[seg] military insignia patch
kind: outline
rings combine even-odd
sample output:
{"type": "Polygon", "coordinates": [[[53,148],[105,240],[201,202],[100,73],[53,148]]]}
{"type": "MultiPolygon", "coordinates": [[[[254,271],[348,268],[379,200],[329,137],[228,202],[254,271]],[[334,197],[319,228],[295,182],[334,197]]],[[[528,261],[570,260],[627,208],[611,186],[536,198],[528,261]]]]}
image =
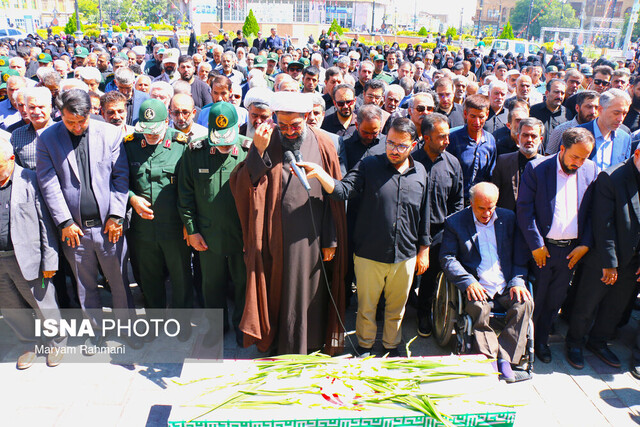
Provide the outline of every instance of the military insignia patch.
{"type": "Polygon", "coordinates": [[[216,119],[216,125],[220,128],[225,128],[228,124],[228,118],[223,115],[219,115],[216,119]]]}
{"type": "Polygon", "coordinates": [[[43,53],[42,53],[38,55],[38,59],[43,59],[45,58],[45,54],[43,53]]]}
{"type": "Polygon", "coordinates": [[[5,61],[4,59],[0,59],[0,66],[5,66],[5,61]]]}
{"type": "MultiPolygon", "coordinates": [[[[11,76],[9,74],[5,74],[2,76],[2,80],[5,82],[7,82],[11,76]]],[[[3,61],[1,59],[0,61],[0,65],[1,65],[3,61]]]]}
{"type": "Polygon", "coordinates": [[[187,135],[181,132],[177,132],[175,135],[175,140],[180,143],[185,144],[187,141],[187,135]]]}
{"type": "Polygon", "coordinates": [[[124,142],[129,142],[133,140],[134,139],[134,135],[133,134],[129,134],[124,137],[124,142]]]}
{"type": "Polygon", "coordinates": [[[144,112],[144,118],[149,121],[153,120],[155,116],[155,111],[152,109],[154,108],[147,108],[144,112]]]}

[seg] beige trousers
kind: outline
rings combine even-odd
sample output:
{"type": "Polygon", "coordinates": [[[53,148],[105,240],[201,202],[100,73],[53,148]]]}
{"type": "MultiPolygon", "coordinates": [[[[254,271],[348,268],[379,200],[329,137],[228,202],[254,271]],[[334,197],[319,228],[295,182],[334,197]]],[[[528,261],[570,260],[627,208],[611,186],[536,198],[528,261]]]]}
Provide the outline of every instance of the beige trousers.
{"type": "Polygon", "coordinates": [[[356,323],[356,336],[361,347],[370,348],[374,345],[377,331],[376,318],[376,309],[380,297],[384,292],[385,302],[385,310],[382,341],[385,348],[390,349],[396,348],[401,340],[401,324],[414,275],[416,260],[416,256],[401,262],[392,264],[373,261],[365,258],[354,256],[354,268],[357,284],[358,305],[356,323]]]}

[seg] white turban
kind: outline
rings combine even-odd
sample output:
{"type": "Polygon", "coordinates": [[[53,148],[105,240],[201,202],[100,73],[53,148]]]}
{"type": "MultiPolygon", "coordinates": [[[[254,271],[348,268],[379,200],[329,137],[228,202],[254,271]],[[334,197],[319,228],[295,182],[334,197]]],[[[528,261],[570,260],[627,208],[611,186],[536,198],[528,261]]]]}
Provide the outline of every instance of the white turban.
{"type": "Polygon", "coordinates": [[[308,113],[313,109],[312,95],[310,94],[295,92],[275,92],[272,97],[271,104],[271,110],[275,112],[308,113]]]}

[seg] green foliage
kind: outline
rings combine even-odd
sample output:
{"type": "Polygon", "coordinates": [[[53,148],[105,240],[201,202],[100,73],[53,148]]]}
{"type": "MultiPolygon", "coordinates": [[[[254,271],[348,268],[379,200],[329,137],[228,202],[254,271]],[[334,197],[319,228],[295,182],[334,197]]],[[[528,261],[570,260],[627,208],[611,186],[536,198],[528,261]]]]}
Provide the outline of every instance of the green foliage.
{"type": "Polygon", "coordinates": [[[501,39],[507,39],[511,40],[515,38],[513,31],[513,29],[510,23],[511,22],[507,22],[503,28],[503,29],[501,33],[498,38],[501,39]]]}
{"type": "Polygon", "coordinates": [[[336,19],[334,19],[328,31],[329,33],[330,34],[335,31],[340,36],[344,34],[344,30],[343,29],[338,23],[336,19]]]}
{"type": "Polygon", "coordinates": [[[114,25],[112,26],[112,30],[115,34],[116,33],[122,32],[122,30],[120,26],[118,25],[114,25]]]}
{"type": "Polygon", "coordinates": [[[445,35],[447,38],[450,36],[453,38],[454,37],[457,35],[457,31],[456,28],[452,27],[449,27],[446,32],[445,35]]]}
{"type": "MultiPolygon", "coordinates": [[[[73,35],[77,30],[78,32],[76,17],[75,11],[69,19],[65,27],[64,28],[64,32],[69,35],[73,35]]],[[[79,30],[82,31],[82,22],[80,22],[80,26],[79,30]]]]}
{"type": "Polygon", "coordinates": [[[160,23],[156,23],[158,24],[150,24],[151,31],[152,30],[157,31],[168,30],[172,30],[173,26],[168,24],[160,23]]]}
{"type": "MultiPolygon", "coordinates": [[[[636,21],[632,29],[631,38],[632,42],[640,37],[640,21],[636,21]]],[[[630,17],[630,14],[626,13],[625,16],[624,22],[622,28],[622,34],[621,38],[623,41],[626,36],[627,31],[630,17]]]]}
{"type": "MultiPolygon", "coordinates": [[[[568,3],[563,5],[562,1],[556,0],[552,0],[549,4],[549,0],[533,0],[533,6],[531,15],[532,19],[537,16],[539,17],[531,24],[529,31],[529,36],[540,37],[541,27],[550,27],[577,28],[579,25],[579,20],[575,15],[575,10],[568,3]]],[[[528,21],[530,0],[518,0],[513,11],[510,16],[510,21],[516,34],[522,31],[524,37],[528,21]]]]}
{"type": "Polygon", "coordinates": [[[257,20],[254,14],[252,9],[250,9],[242,28],[242,32],[245,37],[249,37],[253,35],[257,35],[260,30],[257,20]]]}
{"type": "Polygon", "coordinates": [[[120,27],[122,30],[123,31],[127,31],[128,29],[128,24],[124,21],[120,23],[120,27]]]}
{"type": "Polygon", "coordinates": [[[545,48],[546,50],[546,52],[551,53],[553,52],[553,47],[555,42],[553,41],[545,43],[544,42],[541,46],[541,48],[545,48]]]}
{"type": "Polygon", "coordinates": [[[418,32],[418,35],[423,36],[427,36],[428,34],[428,32],[424,26],[423,27],[422,26],[418,32]]]}
{"type": "Polygon", "coordinates": [[[99,14],[98,11],[98,2],[91,0],[78,0],[78,8],[82,22],[97,23],[99,14]]]}
{"type": "Polygon", "coordinates": [[[86,36],[91,37],[99,37],[101,33],[100,32],[98,29],[88,29],[90,30],[86,30],[82,33],[86,36]]]}

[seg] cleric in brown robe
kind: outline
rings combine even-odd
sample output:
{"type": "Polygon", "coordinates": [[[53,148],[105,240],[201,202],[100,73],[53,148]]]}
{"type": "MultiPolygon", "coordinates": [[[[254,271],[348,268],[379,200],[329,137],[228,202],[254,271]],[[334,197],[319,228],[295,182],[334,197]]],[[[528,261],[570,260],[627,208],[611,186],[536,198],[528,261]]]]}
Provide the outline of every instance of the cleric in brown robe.
{"type": "Polygon", "coordinates": [[[333,176],[340,180],[340,166],[334,144],[325,134],[307,126],[306,119],[312,108],[311,97],[300,93],[280,92],[274,95],[271,108],[277,114],[277,124],[269,121],[258,126],[247,159],[232,172],[230,183],[242,225],[247,275],[246,301],[240,328],[245,335],[244,346],[256,343],[260,351],[270,351],[280,354],[293,353],[304,354],[317,350],[333,355],[341,352],[344,345],[344,331],[339,320],[344,318],[344,288],[342,284],[346,265],[346,225],[344,204],[325,197],[318,181],[311,182],[309,193],[291,170],[290,165],[285,159],[285,152],[299,153],[305,161],[318,162],[333,176]],[[328,284],[323,273],[321,260],[324,260],[328,284]]]}

